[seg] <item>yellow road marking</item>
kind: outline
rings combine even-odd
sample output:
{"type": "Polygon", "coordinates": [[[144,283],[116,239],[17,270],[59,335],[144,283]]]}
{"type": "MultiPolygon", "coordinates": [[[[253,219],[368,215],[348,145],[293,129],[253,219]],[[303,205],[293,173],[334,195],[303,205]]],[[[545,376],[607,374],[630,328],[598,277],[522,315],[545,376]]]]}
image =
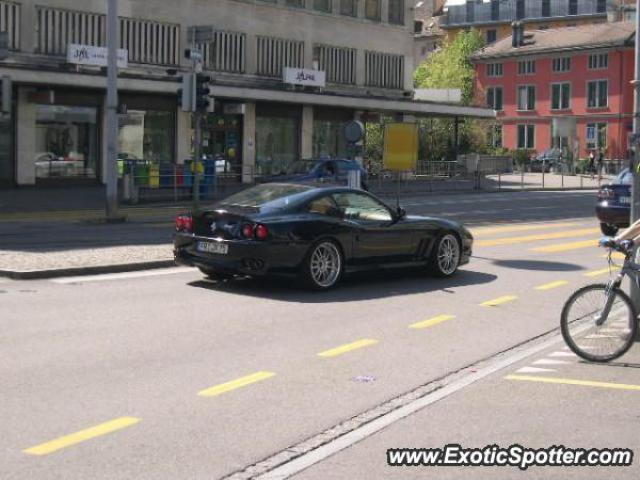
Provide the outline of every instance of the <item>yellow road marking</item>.
{"type": "Polygon", "coordinates": [[[510,375],[505,377],[505,379],[515,381],[524,381],[545,383],[569,385],[584,386],[597,388],[616,389],[621,390],[640,391],[640,385],[635,385],[593,381],[589,381],[563,378],[543,377],[524,375],[510,375]]]}
{"type": "Polygon", "coordinates": [[[56,439],[24,450],[22,452],[33,455],[44,455],[52,453],[56,451],[88,440],[120,430],[133,425],[141,421],[140,419],[131,417],[122,417],[117,419],[83,430],[56,439]]]}
{"type": "Polygon", "coordinates": [[[557,281],[542,285],[535,287],[536,290],[544,291],[549,290],[563,286],[567,285],[570,283],[568,281],[560,280],[562,281],[557,281]]]}
{"type": "Polygon", "coordinates": [[[589,272],[584,274],[584,276],[589,277],[594,277],[607,274],[621,269],[621,267],[620,266],[612,265],[611,267],[589,272]]]}
{"type": "Polygon", "coordinates": [[[593,248],[597,247],[597,240],[586,240],[577,242],[551,245],[543,247],[538,247],[531,250],[537,252],[552,253],[556,253],[569,251],[588,248],[593,248]]]}
{"type": "Polygon", "coordinates": [[[503,233],[525,231],[530,231],[557,228],[569,228],[581,225],[577,223],[546,223],[544,224],[512,225],[501,227],[492,227],[472,229],[471,232],[474,236],[479,236],[497,233],[503,233]]]}
{"type": "Polygon", "coordinates": [[[591,228],[587,229],[581,229],[569,231],[530,235],[518,237],[510,237],[476,242],[477,246],[486,246],[484,247],[492,246],[507,245],[555,239],[576,237],[588,235],[599,232],[599,229],[595,228],[591,228]]]}
{"type": "Polygon", "coordinates": [[[275,373],[266,371],[261,371],[250,375],[246,376],[221,384],[214,386],[198,392],[198,396],[209,397],[213,397],[237,389],[247,386],[251,384],[271,378],[275,376],[275,373]]]}
{"type": "MultiPolygon", "coordinates": [[[[625,255],[619,252],[613,252],[611,256],[611,258],[616,259],[623,260],[627,257],[625,255]]],[[[609,256],[609,254],[605,254],[600,257],[602,258],[608,258],[609,256]]]]}
{"type": "Polygon", "coordinates": [[[426,328],[431,327],[444,322],[455,318],[455,315],[440,315],[430,319],[415,323],[410,325],[409,328],[416,329],[422,329],[426,328]]]}
{"type": "Polygon", "coordinates": [[[517,299],[518,297],[514,295],[507,295],[505,296],[499,297],[495,299],[484,302],[479,305],[483,306],[492,307],[501,305],[507,303],[511,302],[517,299]]]}
{"type": "Polygon", "coordinates": [[[335,357],[354,350],[373,345],[379,343],[379,340],[368,339],[364,339],[355,342],[344,345],[331,349],[318,353],[318,356],[327,358],[330,357],[335,357]]]}

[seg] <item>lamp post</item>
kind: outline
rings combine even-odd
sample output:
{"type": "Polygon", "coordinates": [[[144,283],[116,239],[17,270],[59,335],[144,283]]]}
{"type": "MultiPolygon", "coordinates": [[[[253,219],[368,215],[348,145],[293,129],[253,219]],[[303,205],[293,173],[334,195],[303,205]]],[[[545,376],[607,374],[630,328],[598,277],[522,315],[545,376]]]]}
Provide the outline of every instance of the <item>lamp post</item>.
{"type": "Polygon", "coordinates": [[[107,75],[107,106],[106,159],[106,215],[107,221],[118,221],[118,196],[117,153],[118,147],[117,143],[118,125],[117,109],[118,105],[117,80],[117,59],[118,27],[117,0],[108,0],[107,25],[107,46],[108,52],[107,75]]]}

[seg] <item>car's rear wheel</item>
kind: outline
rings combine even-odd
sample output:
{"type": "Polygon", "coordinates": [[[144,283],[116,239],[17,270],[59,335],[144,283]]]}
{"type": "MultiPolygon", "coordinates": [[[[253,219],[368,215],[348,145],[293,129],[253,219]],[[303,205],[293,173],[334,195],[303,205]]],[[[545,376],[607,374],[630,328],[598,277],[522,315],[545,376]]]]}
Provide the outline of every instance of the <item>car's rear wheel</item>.
{"type": "Polygon", "coordinates": [[[309,251],[304,262],[302,276],[305,285],[309,288],[315,290],[326,290],[331,288],[337,284],[343,274],[344,264],[342,254],[339,247],[335,241],[331,240],[322,240],[314,245],[309,251]]]}
{"type": "Polygon", "coordinates": [[[611,237],[616,235],[619,229],[617,226],[605,223],[601,223],[600,226],[602,232],[605,236],[609,236],[611,237]]]}
{"type": "Polygon", "coordinates": [[[442,235],[436,240],[436,244],[430,259],[430,270],[435,276],[442,277],[448,277],[454,274],[457,270],[460,264],[461,254],[461,248],[459,240],[454,234],[447,233],[442,235]]]}
{"type": "Polygon", "coordinates": [[[227,280],[233,278],[232,274],[221,272],[210,268],[198,267],[201,272],[210,279],[217,281],[222,281],[227,280]]]}

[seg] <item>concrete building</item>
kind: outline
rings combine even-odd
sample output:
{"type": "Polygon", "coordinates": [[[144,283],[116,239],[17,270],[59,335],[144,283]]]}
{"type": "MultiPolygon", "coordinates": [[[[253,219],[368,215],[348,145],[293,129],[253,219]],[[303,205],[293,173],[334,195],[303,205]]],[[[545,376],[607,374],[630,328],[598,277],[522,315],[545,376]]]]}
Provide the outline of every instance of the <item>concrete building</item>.
{"type": "Polygon", "coordinates": [[[516,20],[523,21],[526,30],[537,30],[606,22],[608,15],[618,16],[627,4],[635,4],[635,0],[468,0],[464,1],[449,2],[444,14],[439,19],[440,26],[446,33],[448,38],[453,38],[461,30],[473,27],[482,31],[487,45],[511,35],[511,23],[516,20]]]}
{"type": "MultiPolygon", "coordinates": [[[[199,48],[204,54],[204,69],[214,77],[215,112],[207,116],[204,137],[204,154],[223,156],[239,180],[252,181],[254,176],[280,172],[293,162],[322,155],[343,156],[347,151],[341,128],[347,120],[373,118],[379,112],[409,115],[492,115],[486,110],[416,102],[411,99],[413,87],[414,23],[413,2],[401,0],[145,0],[119,0],[119,46],[124,49],[119,80],[120,119],[119,124],[120,158],[140,158],[151,164],[183,163],[192,153],[191,117],[178,107],[179,74],[192,66],[183,53],[186,48],[199,48]],[[326,82],[303,86],[283,77],[285,67],[325,72],[326,82]]],[[[6,185],[44,185],[54,183],[101,182],[105,175],[105,68],[91,63],[106,44],[106,0],[38,0],[0,0],[0,31],[6,32],[10,50],[8,58],[0,61],[0,74],[12,80],[13,110],[0,121],[0,183],[6,185]]]]}
{"type": "Polygon", "coordinates": [[[630,145],[633,117],[633,93],[635,24],[631,22],[612,22],[603,24],[526,32],[523,38],[517,34],[515,43],[511,36],[485,48],[472,56],[476,67],[476,90],[479,102],[496,110],[498,123],[495,127],[493,138],[494,145],[512,149],[526,149],[541,152],[551,148],[561,148],[575,158],[584,158],[593,150],[602,150],[606,157],[612,159],[625,159],[630,145]]]}

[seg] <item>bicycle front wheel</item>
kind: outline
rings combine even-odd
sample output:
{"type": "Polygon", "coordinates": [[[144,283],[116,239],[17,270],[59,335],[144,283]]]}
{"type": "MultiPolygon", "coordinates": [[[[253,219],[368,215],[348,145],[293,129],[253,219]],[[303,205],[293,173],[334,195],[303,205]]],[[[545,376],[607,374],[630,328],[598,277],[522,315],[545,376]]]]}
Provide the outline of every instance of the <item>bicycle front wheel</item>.
{"type": "Polygon", "coordinates": [[[561,330],[564,340],[572,351],[584,359],[594,362],[607,362],[615,359],[627,352],[632,345],[636,336],[638,326],[637,316],[634,306],[626,293],[617,288],[609,290],[606,284],[596,284],[584,287],[576,291],[566,302],[561,315],[561,330]],[[606,304],[608,295],[613,295],[610,312],[605,320],[599,326],[597,322],[600,318],[606,304]]]}

